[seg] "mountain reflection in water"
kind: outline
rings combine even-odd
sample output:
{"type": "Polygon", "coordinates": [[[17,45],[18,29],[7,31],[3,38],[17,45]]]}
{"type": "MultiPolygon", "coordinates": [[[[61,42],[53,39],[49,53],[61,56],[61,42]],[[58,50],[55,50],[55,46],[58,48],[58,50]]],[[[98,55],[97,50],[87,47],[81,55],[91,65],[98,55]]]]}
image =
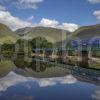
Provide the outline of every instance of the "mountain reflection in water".
{"type": "Polygon", "coordinates": [[[17,67],[11,70],[8,74],[0,79],[0,100],[100,100],[100,72],[95,70],[80,68],[74,66],[70,66],[66,65],[66,66],[60,64],[36,60],[33,59],[29,60],[25,60],[20,57],[14,61],[14,63],[16,66],[17,67]]]}

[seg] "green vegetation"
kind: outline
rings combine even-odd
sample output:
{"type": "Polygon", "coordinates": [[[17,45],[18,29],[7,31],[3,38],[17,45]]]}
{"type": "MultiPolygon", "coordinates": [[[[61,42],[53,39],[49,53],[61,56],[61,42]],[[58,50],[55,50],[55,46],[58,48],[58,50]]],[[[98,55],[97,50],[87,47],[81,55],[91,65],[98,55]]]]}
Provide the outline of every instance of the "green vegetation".
{"type": "MultiPolygon", "coordinates": [[[[18,44],[18,54],[26,56],[27,53],[31,54],[36,53],[44,54],[46,58],[47,57],[52,57],[50,56],[53,52],[53,48],[54,46],[58,47],[58,51],[61,46],[62,43],[66,43],[66,39],[68,35],[69,32],[65,31],[64,33],[63,30],[52,28],[46,27],[42,27],[26,28],[20,29],[14,32],[12,31],[6,26],[2,24],[0,24],[0,54],[2,54],[2,56],[6,58],[10,58],[14,56],[16,47],[15,49],[16,44],[18,44]],[[60,45],[55,45],[58,44],[60,45]],[[37,52],[38,51],[40,52],[37,52]]],[[[78,48],[73,47],[70,41],[69,40],[71,40],[77,37],[81,39],[90,39],[95,37],[99,37],[100,35],[100,24],[98,25],[97,25],[81,27],[70,35],[70,38],[68,39],[66,47],[67,51],[66,51],[70,57],[70,64],[75,65],[78,63],[78,48]]],[[[100,48],[97,46],[93,44],[91,47],[92,47],[92,56],[96,58],[100,58],[100,48]],[[97,51],[94,49],[98,49],[97,51]]],[[[25,62],[23,57],[23,59],[17,59],[15,63],[17,65],[18,63],[19,67],[22,67],[22,65],[25,69],[25,66],[29,66],[29,63],[25,62]]],[[[90,65],[92,67],[90,68],[95,68],[100,69],[100,63],[95,61],[94,62],[92,61],[90,65]]],[[[7,63],[1,59],[2,62],[0,62],[1,66],[6,66],[7,63]]],[[[9,65],[8,63],[7,67],[9,65]]]]}
{"type": "Polygon", "coordinates": [[[74,32],[73,33],[71,38],[77,37],[81,39],[90,39],[96,37],[100,37],[100,24],[96,25],[90,26],[85,26],[81,27],[77,30],[74,32]]]}
{"type": "Polygon", "coordinates": [[[8,43],[12,44],[10,43],[15,43],[19,37],[17,34],[13,34],[15,33],[11,31],[6,25],[2,24],[0,24],[0,44],[6,43],[10,44],[8,43]]]}
{"type": "Polygon", "coordinates": [[[53,44],[52,43],[47,41],[46,39],[41,37],[36,37],[38,38],[33,38],[35,39],[31,40],[30,44],[31,42],[32,51],[37,50],[36,53],[38,50],[40,53],[44,53],[42,52],[45,51],[45,53],[47,56],[51,55],[53,51],[52,52],[53,46],[53,44]],[[39,49],[40,49],[41,50],[39,50],[39,49]]]}
{"type": "Polygon", "coordinates": [[[20,35],[21,37],[27,39],[25,38],[30,39],[32,39],[38,37],[43,37],[47,40],[49,41],[47,42],[51,42],[54,43],[59,42],[65,40],[66,40],[67,34],[70,32],[65,31],[64,33],[64,30],[54,28],[46,27],[34,27],[32,28],[28,28],[18,29],[15,33],[20,35]]]}
{"type": "Polygon", "coordinates": [[[68,42],[66,46],[67,51],[69,56],[73,56],[77,55],[78,46],[77,48],[76,46],[76,48],[72,46],[71,42],[68,42]]]}
{"type": "Polygon", "coordinates": [[[6,60],[8,61],[1,61],[0,64],[0,78],[6,75],[15,68],[15,64],[14,66],[13,62],[6,60]]]}
{"type": "Polygon", "coordinates": [[[4,43],[1,47],[1,55],[2,53],[3,57],[10,58],[13,56],[14,56],[15,48],[15,44],[8,44],[4,43]]]}
{"type": "Polygon", "coordinates": [[[31,44],[33,49],[39,49],[37,48],[43,49],[47,47],[48,45],[48,41],[44,38],[40,37],[36,37],[38,38],[33,38],[35,39],[31,40],[31,44]]]}
{"type": "Polygon", "coordinates": [[[97,69],[99,69],[100,71],[100,60],[99,62],[97,61],[90,61],[90,65],[89,63],[90,68],[97,69]]]}
{"type": "Polygon", "coordinates": [[[24,68],[29,66],[29,64],[27,60],[26,62],[24,57],[26,56],[22,55],[17,55],[17,57],[14,62],[14,63],[16,66],[16,67],[24,69],[24,68]]]}
{"type": "Polygon", "coordinates": [[[93,50],[92,52],[92,56],[96,58],[100,58],[100,50],[93,50]]]}

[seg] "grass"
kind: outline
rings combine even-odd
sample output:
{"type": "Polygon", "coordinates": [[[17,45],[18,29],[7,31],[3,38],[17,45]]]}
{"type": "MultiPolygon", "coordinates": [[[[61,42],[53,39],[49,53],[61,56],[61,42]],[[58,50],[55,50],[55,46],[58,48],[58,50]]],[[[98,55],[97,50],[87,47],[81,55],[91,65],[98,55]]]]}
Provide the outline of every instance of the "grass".
{"type": "Polygon", "coordinates": [[[100,71],[100,62],[94,61],[90,61],[90,68],[99,69],[100,71]]]}
{"type": "Polygon", "coordinates": [[[8,74],[11,70],[15,68],[15,65],[13,64],[14,63],[8,60],[6,61],[1,61],[0,64],[0,77],[2,77],[8,74]]]}

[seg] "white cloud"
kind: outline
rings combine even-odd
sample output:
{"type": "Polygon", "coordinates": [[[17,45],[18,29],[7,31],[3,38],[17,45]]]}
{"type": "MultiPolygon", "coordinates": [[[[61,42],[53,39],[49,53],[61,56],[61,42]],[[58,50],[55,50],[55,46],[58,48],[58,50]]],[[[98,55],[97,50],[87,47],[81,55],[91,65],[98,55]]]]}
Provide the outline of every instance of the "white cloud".
{"type": "Polygon", "coordinates": [[[96,10],[98,11],[94,11],[93,15],[96,16],[97,20],[100,20],[100,10],[96,10]]]}
{"type": "Polygon", "coordinates": [[[10,12],[6,11],[0,11],[0,23],[2,23],[8,26],[13,30],[20,28],[27,27],[28,25],[28,27],[33,25],[33,24],[27,21],[24,21],[20,19],[17,17],[12,16],[10,12]]]}
{"type": "Polygon", "coordinates": [[[20,18],[12,16],[13,15],[9,12],[3,9],[4,10],[0,10],[0,23],[2,23],[6,25],[12,29],[13,30],[20,29],[18,28],[31,27],[39,26],[50,27],[55,28],[62,29],[72,32],[76,30],[76,28],[77,30],[79,26],[75,24],[71,23],[63,23],[60,25],[58,21],[54,20],[46,19],[47,18],[42,18],[42,20],[38,23],[32,23],[32,21],[34,18],[34,16],[29,17],[26,21],[20,19],[20,18]]]}
{"type": "Polygon", "coordinates": [[[72,32],[76,30],[76,28],[77,30],[79,26],[75,24],[71,23],[63,23],[60,25],[58,21],[54,20],[46,19],[47,18],[42,18],[42,20],[38,23],[32,23],[32,21],[34,18],[34,16],[29,17],[26,21],[20,19],[20,18],[12,16],[13,15],[9,12],[5,10],[4,12],[4,10],[0,10],[0,23],[2,23],[6,25],[12,29],[13,30],[20,29],[18,28],[30,27],[39,26],[50,27],[55,28],[62,29],[72,32]]]}
{"type": "Polygon", "coordinates": [[[45,78],[37,80],[37,84],[38,83],[40,87],[53,86],[57,84],[57,83],[62,84],[73,84],[77,82],[77,79],[72,76],[73,75],[70,75],[63,77],[49,78],[45,78]]]}
{"type": "Polygon", "coordinates": [[[38,83],[40,87],[44,87],[56,85],[56,82],[51,79],[41,79],[36,81],[38,82],[38,83]]]}
{"type": "Polygon", "coordinates": [[[37,5],[42,2],[44,1],[42,0],[0,0],[0,4],[8,6],[11,6],[16,7],[22,9],[37,9],[38,8],[37,5]]]}
{"type": "MultiPolygon", "coordinates": [[[[18,84],[24,83],[27,82],[31,82],[29,81],[34,82],[36,82],[40,87],[53,86],[57,84],[57,83],[62,84],[73,84],[77,82],[77,79],[75,78],[71,75],[70,75],[63,77],[49,78],[36,78],[26,77],[19,75],[15,74],[17,73],[12,72],[11,71],[8,75],[3,78],[0,79],[0,93],[2,91],[6,91],[9,87],[14,86],[18,84]]],[[[26,83],[26,87],[30,89],[31,89],[31,86],[28,85],[28,83],[26,83]]]]}
{"type": "Polygon", "coordinates": [[[27,20],[27,21],[32,22],[34,18],[34,16],[30,16],[27,20]]]}
{"type": "Polygon", "coordinates": [[[89,2],[93,4],[100,3],[100,0],[88,0],[89,2]]]}
{"type": "MultiPolygon", "coordinates": [[[[41,2],[43,2],[43,0],[20,0],[17,2],[20,6],[20,8],[28,8],[37,9],[37,4],[41,2]]],[[[18,7],[19,7],[19,6],[18,5],[18,7]]]]}
{"type": "MultiPolygon", "coordinates": [[[[93,12],[93,15],[97,17],[95,18],[98,20],[100,20],[100,10],[97,10],[93,12]]],[[[95,4],[100,4],[100,0],[88,0],[90,3],[95,4]]]]}
{"type": "Polygon", "coordinates": [[[79,28],[80,27],[76,24],[72,23],[63,23],[63,24],[59,26],[59,28],[70,31],[71,32],[73,32],[79,28]]]}
{"type": "Polygon", "coordinates": [[[55,20],[45,19],[47,18],[42,18],[42,19],[39,24],[39,25],[49,27],[55,27],[60,24],[59,23],[59,22],[55,20]]]}
{"type": "Polygon", "coordinates": [[[8,87],[9,88],[11,86],[13,86],[19,83],[26,82],[27,82],[27,79],[22,77],[23,76],[17,75],[13,72],[10,72],[7,76],[1,79],[0,80],[0,91],[6,91],[8,87]]]}
{"type": "Polygon", "coordinates": [[[55,28],[62,29],[72,32],[79,28],[80,27],[76,24],[72,23],[65,23],[59,24],[59,22],[55,20],[45,19],[47,18],[42,18],[42,19],[39,24],[40,26],[51,27],[55,28]]]}

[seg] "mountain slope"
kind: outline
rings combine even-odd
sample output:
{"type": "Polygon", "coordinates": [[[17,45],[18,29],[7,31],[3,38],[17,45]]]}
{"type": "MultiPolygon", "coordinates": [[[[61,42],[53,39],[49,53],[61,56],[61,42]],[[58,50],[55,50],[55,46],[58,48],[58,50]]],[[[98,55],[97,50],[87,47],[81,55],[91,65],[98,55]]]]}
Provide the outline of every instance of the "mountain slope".
{"type": "Polygon", "coordinates": [[[77,37],[81,39],[89,39],[95,37],[100,37],[100,24],[96,24],[98,25],[86,26],[80,27],[79,29],[74,32],[73,31],[72,37],[77,37]]]}
{"type": "Polygon", "coordinates": [[[17,34],[21,36],[23,37],[21,38],[32,39],[39,36],[44,37],[49,41],[54,43],[57,42],[64,40],[65,40],[69,32],[59,29],[47,27],[38,27],[28,28],[29,27],[21,29],[20,29],[15,32],[17,34]]]}
{"type": "Polygon", "coordinates": [[[0,44],[7,43],[15,43],[19,37],[18,35],[14,34],[14,32],[13,32],[5,25],[0,23],[0,44]]]}

